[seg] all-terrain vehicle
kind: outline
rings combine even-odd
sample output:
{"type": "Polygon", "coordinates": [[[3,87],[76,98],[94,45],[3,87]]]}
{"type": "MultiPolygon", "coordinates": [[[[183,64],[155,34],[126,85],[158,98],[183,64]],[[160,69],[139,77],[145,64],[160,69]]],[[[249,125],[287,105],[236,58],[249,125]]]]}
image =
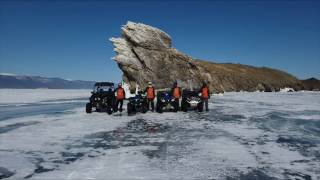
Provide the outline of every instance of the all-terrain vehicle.
{"type": "Polygon", "coordinates": [[[156,111],[160,113],[162,113],[164,111],[170,111],[177,112],[179,109],[179,103],[175,102],[175,101],[173,97],[171,92],[167,91],[158,91],[157,96],[156,111]]]}
{"type": "Polygon", "coordinates": [[[115,102],[114,87],[114,83],[108,82],[99,82],[95,83],[93,91],[91,93],[90,102],[86,104],[86,113],[91,113],[93,108],[95,108],[97,112],[100,112],[105,111],[109,114],[112,114],[115,110],[115,102]]]}
{"type": "Polygon", "coordinates": [[[201,93],[198,92],[200,91],[184,90],[183,89],[182,95],[181,110],[185,112],[186,112],[191,109],[194,110],[198,110],[200,112],[204,111],[203,110],[203,100],[201,98],[201,93]]]}
{"type": "Polygon", "coordinates": [[[128,115],[134,114],[138,112],[145,113],[148,111],[148,102],[146,97],[140,90],[136,96],[132,97],[129,98],[129,101],[127,105],[127,111],[128,115]]]}

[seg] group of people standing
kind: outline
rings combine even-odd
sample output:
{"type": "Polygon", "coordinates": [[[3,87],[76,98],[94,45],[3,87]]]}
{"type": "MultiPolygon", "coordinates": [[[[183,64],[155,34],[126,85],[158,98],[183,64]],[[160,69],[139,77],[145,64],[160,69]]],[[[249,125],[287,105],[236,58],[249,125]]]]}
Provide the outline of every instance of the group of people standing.
{"type": "MultiPolygon", "coordinates": [[[[156,96],[155,89],[151,82],[148,82],[148,85],[145,90],[144,93],[146,93],[146,95],[148,103],[148,106],[149,110],[151,105],[151,111],[153,112],[155,108],[154,107],[154,100],[156,96]]],[[[121,83],[119,83],[118,86],[115,91],[116,93],[116,105],[118,108],[121,113],[123,109],[123,102],[126,96],[124,88],[123,88],[121,83]]],[[[208,85],[205,83],[204,82],[201,88],[200,87],[199,93],[201,93],[201,97],[204,102],[206,111],[208,111],[209,110],[208,105],[208,99],[210,99],[210,93],[208,85]]],[[[177,82],[174,82],[173,86],[171,90],[172,96],[174,99],[176,105],[179,106],[179,102],[182,95],[181,87],[178,86],[177,82]]],[[[179,108],[178,106],[177,109],[179,108]]]]}

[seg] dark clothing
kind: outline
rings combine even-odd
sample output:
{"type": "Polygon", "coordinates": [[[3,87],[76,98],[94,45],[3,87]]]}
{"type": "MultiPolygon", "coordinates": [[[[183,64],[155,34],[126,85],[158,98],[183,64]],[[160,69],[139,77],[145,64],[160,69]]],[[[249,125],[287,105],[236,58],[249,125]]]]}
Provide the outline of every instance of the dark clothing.
{"type": "Polygon", "coordinates": [[[117,99],[116,103],[116,107],[121,113],[123,109],[122,110],[123,104],[123,99],[117,99]],[[119,105],[120,103],[120,107],[119,109],[119,105]]]}
{"type": "Polygon", "coordinates": [[[151,110],[154,111],[154,99],[149,99],[148,97],[148,109],[150,109],[150,104],[151,106],[151,110]]]}
{"type": "Polygon", "coordinates": [[[206,111],[209,111],[208,104],[208,99],[204,99],[203,101],[205,102],[203,103],[205,106],[206,111]]]}

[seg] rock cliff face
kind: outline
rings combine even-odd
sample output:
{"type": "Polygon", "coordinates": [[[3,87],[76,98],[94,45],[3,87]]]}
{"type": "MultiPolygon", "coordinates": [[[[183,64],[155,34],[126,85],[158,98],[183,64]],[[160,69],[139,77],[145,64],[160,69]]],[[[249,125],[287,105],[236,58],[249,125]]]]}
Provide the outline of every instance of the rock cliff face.
{"type": "Polygon", "coordinates": [[[172,47],[172,41],[170,36],[159,29],[140,23],[129,22],[121,28],[122,34],[122,38],[112,38],[109,40],[113,43],[116,55],[113,59],[117,62],[119,67],[123,72],[123,78],[133,89],[137,84],[144,89],[148,81],[152,81],[156,88],[166,88],[171,87],[174,81],[177,81],[179,85],[184,88],[199,88],[203,82],[207,82],[213,92],[236,91],[244,90],[245,91],[277,91],[281,88],[287,87],[291,87],[298,90],[303,87],[300,81],[293,76],[287,73],[281,71],[263,67],[259,68],[245,65],[235,64],[219,64],[197,60],[180,52],[176,49],[172,47]]]}

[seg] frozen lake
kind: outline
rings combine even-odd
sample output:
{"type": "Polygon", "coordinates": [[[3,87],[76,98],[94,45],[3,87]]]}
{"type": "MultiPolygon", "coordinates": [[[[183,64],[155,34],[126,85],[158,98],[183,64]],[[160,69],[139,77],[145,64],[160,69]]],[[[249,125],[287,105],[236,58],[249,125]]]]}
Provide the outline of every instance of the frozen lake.
{"type": "Polygon", "coordinates": [[[138,114],[134,116],[127,116],[126,112],[109,116],[105,113],[98,113],[86,114],[84,107],[90,94],[90,90],[0,90],[0,178],[11,179],[27,178],[32,179],[316,179],[320,179],[320,92],[268,93],[227,93],[222,96],[214,96],[209,103],[210,111],[201,113],[193,112],[164,113],[160,114],[156,113],[138,114]]]}

